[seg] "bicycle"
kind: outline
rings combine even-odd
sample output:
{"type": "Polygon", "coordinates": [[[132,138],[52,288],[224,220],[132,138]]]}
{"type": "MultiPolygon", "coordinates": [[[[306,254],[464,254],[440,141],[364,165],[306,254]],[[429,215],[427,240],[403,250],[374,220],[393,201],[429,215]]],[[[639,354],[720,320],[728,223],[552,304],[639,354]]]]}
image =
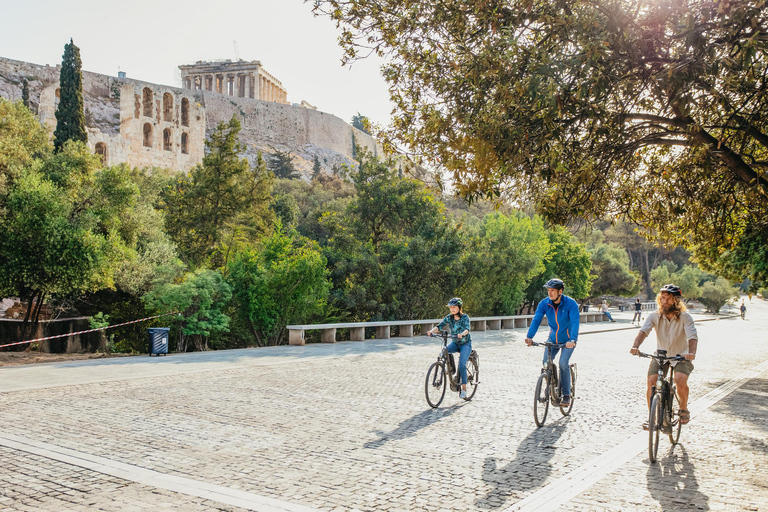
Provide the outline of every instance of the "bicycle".
{"type": "Polygon", "coordinates": [[[684,361],[685,357],[678,355],[667,358],[665,350],[657,350],[657,355],[638,352],[638,356],[655,359],[659,364],[657,385],[652,388],[648,423],[649,437],[649,458],[652,463],[656,462],[659,443],[659,433],[662,432],[669,435],[669,439],[673,446],[678,443],[681,431],[682,424],[679,420],[679,412],[680,406],[674,381],[674,367],[665,363],[669,361],[684,361]],[[669,366],[669,375],[665,377],[666,371],[665,366],[669,366]]]}
{"type": "MultiPolygon", "coordinates": [[[[461,380],[453,354],[448,353],[447,346],[449,337],[453,342],[457,340],[457,335],[451,335],[446,331],[442,331],[434,337],[442,338],[442,347],[436,362],[429,367],[425,382],[425,392],[427,403],[433,408],[438,407],[445,396],[446,384],[450,385],[450,391],[461,392],[461,380]]],[[[475,396],[479,382],[479,356],[473,348],[467,363],[467,394],[465,400],[469,401],[475,396]]]]}
{"type": "Polygon", "coordinates": [[[546,365],[542,369],[536,385],[533,410],[534,412],[534,419],[537,427],[541,427],[546,419],[550,402],[553,407],[559,407],[562,415],[566,416],[570,414],[576,397],[575,392],[576,388],[577,368],[575,363],[571,363],[569,367],[571,378],[571,400],[569,405],[565,408],[561,403],[561,386],[559,380],[559,367],[554,363],[549,347],[562,346],[551,342],[532,342],[532,346],[546,346],[547,361],[546,365]]]}

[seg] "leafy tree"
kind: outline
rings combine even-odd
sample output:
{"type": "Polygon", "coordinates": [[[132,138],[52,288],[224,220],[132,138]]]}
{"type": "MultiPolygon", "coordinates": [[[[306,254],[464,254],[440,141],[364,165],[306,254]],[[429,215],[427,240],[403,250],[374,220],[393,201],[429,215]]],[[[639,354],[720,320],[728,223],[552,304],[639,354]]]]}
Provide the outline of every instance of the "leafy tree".
{"type": "Polygon", "coordinates": [[[278,221],[287,228],[293,228],[296,226],[300,212],[295,198],[290,195],[282,194],[276,196],[269,207],[274,213],[278,221]]]}
{"type": "Polygon", "coordinates": [[[180,312],[178,320],[181,334],[177,349],[180,352],[186,352],[192,342],[197,350],[208,350],[208,337],[215,333],[228,331],[230,319],[223,311],[232,297],[232,289],[220,272],[207,269],[199,269],[194,272],[186,275],[182,282],[165,284],[147,293],[143,298],[148,308],[162,313],[180,312]]]}
{"type": "Polygon", "coordinates": [[[464,250],[459,226],[451,224],[445,213],[445,208],[424,186],[412,179],[399,177],[389,164],[361,151],[361,164],[349,174],[357,193],[338,209],[327,211],[319,221],[325,238],[324,249],[333,282],[332,305],[357,320],[431,317],[443,311],[446,297],[455,294],[458,287],[458,264],[464,250]]]}
{"type": "Polygon", "coordinates": [[[40,123],[31,112],[19,102],[12,102],[0,96],[0,198],[7,192],[7,188],[23,169],[31,164],[36,157],[43,157],[50,152],[48,145],[48,136],[40,123]]]}
{"type": "Polygon", "coordinates": [[[228,278],[233,287],[238,312],[248,325],[257,346],[285,344],[285,327],[290,324],[307,322],[316,316],[323,318],[330,285],[327,279],[326,261],[315,243],[295,235],[288,235],[279,226],[275,233],[264,241],[264,249],[244,251],[238,254],[228,267],[228,278]]]}
{"type": "MultiPolygon", "coordinates": [[[[113,244],[114,238],[101,230],[98,213],[81,194],[74,193],[87,180],[81,180],[69,187],[61,186],[41,172],[33,169],[23,172],[15,181],[8,194],[1,218],[3,235],[0,239],[0,265],[4,270],[0,275],[0,291],[6,294],[19,296],[29,303],[25,323],[31,319],[35,324],[43,301],[51,294],[75,294],[111,286],[113,282],[112,264],[121,250],[121,243],[113,244]]],[[[89,156],[85,147],[79,144],[67,143],[62,150],[61,157],[89,156]]]]}
{"type": "Polygon", "coordinates": [[[592,264],[592,276],[593,282],[590,296],[596,297],[606,295],[633,296],[640,290],[640,277],[629,269],[629,263],[627,253],[623,249],[604,243],[600,243],[590,249],[592,264]]]}
{"type": "Polygon", "coordinates": [[[71,40],[65,47],[60,74],[60,101],[55,114],[57,120],[57,124],[54,134],[54,147],[56,151],[61,151],[65,142],[72,140],[83,142],[87,142],[87,135],[84,111],[84,103],[82,85],[82,74],[81,70],[82,64],[79,48],[71,40]]]}
{"type": "Polygon", "coordinates": [[[725,278],[719,277],[715,282],[711,281],[704,283],[701,289],[699,300],[702,304],[706,306],[708,312],[714,313],[718,313],[721,307],[733,298],[737,296],[737,292],[735,286],[725,278]]]}
{"type": "Polygon", "coordinates": [[[255,166],[250,166],[247,159],[239,157],[245,147],[237,140],[241,125],[234,115],[228,123],[220,123],[206,142],[207,153],[201,165],[196,167],[187,175],[179,175],[176,181],[164,191],[162,208],[166,210],[166,230],[177,245],[183,260],[192,266],[209,265],[216,267],[223,266],[238,246],[255,240],[268,230],[274,217],[269,208],[269,195],[273,181],[259,152],[255,166]]]}
{"type": "Polygon", "coordinates": [[[371,124],[368,118],[358,112],[357,114],[352,117],[352,125],[353,127],[370,135],[371,133],[370,128],[371,124]]]}
{"type": "Polygon", "coordinates": [[[513,315],[524,300],[524,293],[531,279],[545,270],[544,261],[550,247],[547,233],[540,218],[531,219],[521,214],[507,216],[501,213],[494,213],[484,217],[479,233],[471,237],[465,259],[465,282],[460,290],[462,297],[474,312],[485,315],[513,315]]]}
{"type": "Polygon", "coordinates": [[[277,178],[284,179],[297,179],[301,177],[300,173],[296,169],[293,163],[295,157],[288,152],[284,152],[276,149],[269,157],[269,169],[277,178]]]}
{"type": "MultiPolygon", "coordinates": [[[[494,0],[481,2],[410,0],[316,0],[314,12],[330,16],[339,24],[346,63],[372,51],[388,58],[383,73],[389,84],[395,110],[389,144],[404,146],[446,168],[464,195],[507,193],[531,201],[549,221],[624,215],[649,229],[642,233],[653,241],[686,245],[703,264],[715,264],[723,251],[733,251],[752,241],[742,235],[750,224],[763,233],[768,222],[768,180],[766,160],[768,149],[768,95],[763,94],[768,48],[762,35],[768,27],[768,11],[760,0],[740,0],[716,4],[704,0],[651,2],[640,8],[630,0],[598,2],[531,0],[494,0]]],[[[727,264],[750,264],[748,259],[730,259],[727,264]]]]}
{"type": "Polygon", "coordinates": [[[22,102],[25,107],[30,108],[29,95],[29,86],[28,82],[26,78],[23,79],[22,94],[22,102]]]}
{"type": "Polygon", "coordinates": [[[590,273],[592,265],[589,253],[584,244],[580,243],[564,227],[556,226],[547,231],[549,242],[549,250],[543,261],[545,270],[530,282],[525,292],[525,300],[531,306],[546,297],[546,292],[544,285],[548,280],[555,277],[562,278],[566,284],[565,293],[575,299],[582,299],[588,297],[592,286],[592,277],[590,273]]]}
{"type": "Polygon", "coordinates": [[[313,161],[313,169],[312,178],[310,179],[314,180],[319,176],[322,171],[321,163],[320,162],[319,157],[315,154],[313,161]]]}

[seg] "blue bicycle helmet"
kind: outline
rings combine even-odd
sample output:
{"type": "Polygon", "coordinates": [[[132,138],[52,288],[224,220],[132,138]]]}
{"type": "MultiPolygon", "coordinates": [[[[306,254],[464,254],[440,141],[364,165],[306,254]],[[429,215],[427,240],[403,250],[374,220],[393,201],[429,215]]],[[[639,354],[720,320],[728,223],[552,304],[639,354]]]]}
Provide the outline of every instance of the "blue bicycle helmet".
{"type": "Polygon", "coordinates": [[[664,292],[665,292],[670,294],[674,296],[680,297],[682,295],[682,291],[681,288],[673,284],[667,284],[663,286],[662,286],[659,293],[664,292]]]}
{"type": "Polygon", "coordinates": [[[554,278],[547,281],[544,286],[546,288],[552,288],[562,290],[564,289],[564,283],[561,279],[554,278]]]}
{"type": "Polygon", "coordinates": [[[461,298],[455,297],[448,301],[447,306],[462,306],[463,302],[461,298]]]}

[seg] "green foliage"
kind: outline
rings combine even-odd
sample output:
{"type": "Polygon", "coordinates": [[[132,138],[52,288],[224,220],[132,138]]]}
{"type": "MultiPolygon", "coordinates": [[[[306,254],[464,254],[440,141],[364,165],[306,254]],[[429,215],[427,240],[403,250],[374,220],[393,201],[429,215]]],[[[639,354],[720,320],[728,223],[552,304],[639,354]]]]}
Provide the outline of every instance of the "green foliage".
{"type": "Polygon", "coordinates": [[[593,282],[590,295],[595,298],[604,295],[632,296],[637,294],[640,289],[640,277],[629,269],[629,259],[627,253],[624,249],[600,242],[590,248],[592,267],[592,278],[593,282]]]}
{"type": "Polygon", "coordinates": [[[235,115],[228,123],[220,123],[206,142],[207,152],[201,165],[196,167],[187,175],[180,175],[163,193],[163,206],[166,213],[166,230],[178,247],[181,257],[189,266],[223,267],[240,246],[246,245],[257,239],[270,229],[274,216],[269,209],[269,194],[274,180],[259,152],[255,166],[250,166],[247,160],[239,156],[245,148],[237,139],[241,126],[235,115]]]}
{"type": "Polygon", "coordinates": [[[275,195],[270,207],[278,220],[286,229],[295,228],[299,217],[301,213],[296,200],[292,195],[285,194],[275,195]]]}
{"type": "Polygon", "coordinates": [[[294,166],[293,161],[296,158],[288,152],[284,152],[276,149],[272,154],[269,155],[269,161],[268,168],[277,178],[284,179],[299,179],[301,176],[294,166]]]}
{"type": "Polygon", "coordinates": [[[718,313],[721,307],[738,295],[737,291],[735,286],[725,278],[720,277],[715,281],[706,282],[702,285],[700,293],[699,302],[706,306],[708,312],[714,313],[718,313]]]}
{"type": "Polygon", "coordinates": [[[192,342],[197,350],[207,350],[207,339],[211,334],[228,331],[230,318],[223,312],[232,297],[232,289],[219,271],[200,269],[186,275],[181,283],[170,283],[162,285],[144,295],[143,299],[148,308],[163,313],[179,312],[178,322],[181,330],[181,335],[178,347],[178,352],[186,352],[192,342]]]}
{"type": "Polygon", "coordinates": [[[313,180],[317,178],[320,174],[322,171],[322,169],[319,157],[315,154],[313,161],[313,170],[311,179],[313,180]]]}
{"type": "Polygon", "coordinates": [[[466,272],[465,281],[459,292],[466,304],[470,304],[474,313],[484,315],[507,315],[514,314],[523,301],[525,291],[531,279],[546,270],[543,262],[550,248],[548,235],[541,220],[537,218],[531,219],[521,214],[507,216],[501,213],[496,213],[485,216],[478,232],[471,235],[464,261],[466,272]]]}
{"type": "Polygon", "coordinates": [[[54,134],[54,147],[57,152],[61,151],[67,141],[87,142],[87,135],[84,110],[84,103],[82,85],[83,81],[81,72],[82,64],[79,48],[71,41],[65,46],[60,74],[60,101],[55,114],[57,120],[57,124],[54,134]]]}
{"type": "MultiPolygon", "coordinates": [[[[764,172],[768,142],[768,96],[761,93],[768,63],[765,39],[759,36],[768,24],[768,12],[763,3],[749,0],[715,4],[705,0],[647,3],[641,8],[631,0],[600,2],[520,0],[478,2],[414,0],[315,0],[314,11],[338,22],[346,63],[371,52],[388,57],[382,72],[389,83],[394,109],[388,147],[401,147],[446,170],[464,196],[494,196],[503,192],[524,204],[532,202],[549,222],[624,216],[648,228],[642,234],[655,242],[684,246],[696,252],[700,262],[716,262],[723,252],[737,249],[747,226],[768,227],[768,175],[764,172]]],[[[742,265],[752,265],[749,258],[734,258],[727,264],[742,265]]]]}
{"type": "Polygon", "coordinates": [[[6,194],[11,183],[21,173],[23,168],[30,165],[35,158],[44,156],[50,152],[48,144],[48,135],[33,114],[19,102],[12,102],[0,96],[0,199],[6,194]]]}
{"type": "Polygon", "coordinates": [[[588,297],[592,286],[592,277],[591,272],[592,264],[589,253],[584,244],[580,243],[563,227],[555,226],[547,231],[549,242],[549,250],[543,261],[545,270],[531,281],[525,292],[525,298],[528,303],[532,304],[541,300],[546,297],[546,290],[543,285],[550,279],[555,277],[562,278],[566,284],[565,294],[575,299],[582,299],[588,297]]]}
{"type": "Polygon", "coordinates": [[[261,250],[250,249],[239,253],[227,268],[228,278],[234,290],[238,313],[249,327],[257,346],[285,344],[285,327],[290,324],[307,322],[316,317],[323,321],[330,284],[327,279],[326,261],[315,243],[294,234],[286,234],[279,225],[277,231],[265,240],[261,250]]]}
{"type": "Polygon", "coordinates": [[[363,151],[360,166],[349,173],[357,193],[337,209],[330,209],[321,216],[320,225],[325,242],[324,253],[327,258],[333,284],[332,305],[357,320],[415,318],[431,317],[442,312],[447,295],[455,295],[459,276],[456,266],[464,249],[458,227],[450,224],[445,214],[444,206],[417,181],[398,176],[387,162],[382,162],[363,151]]]}
{"type": "Polygon", "coordinates": [[[26,78],[23,79],[22,96],[22,102],[25,107],[30,108],[29,93],[29,86],[28,82],[26,78]]]}

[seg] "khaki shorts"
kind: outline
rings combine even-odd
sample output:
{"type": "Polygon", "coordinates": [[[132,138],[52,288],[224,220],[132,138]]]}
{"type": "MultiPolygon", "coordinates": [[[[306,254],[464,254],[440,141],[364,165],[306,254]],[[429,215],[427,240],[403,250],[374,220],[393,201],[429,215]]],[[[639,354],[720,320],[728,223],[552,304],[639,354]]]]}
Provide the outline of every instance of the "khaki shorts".
{"type": "MultiPolygon", "coordinates": [[[[680,361],[675,365],[675,372],[687,375],[690,375],[694,368],[692,361],[688,360],[680,361]]],[[[648,376],[656,375],[658,373],[659,365],[657,360],[653,359],[649,366],[648,372],[648,376]]],[[[665,364],[665,369],[664,373],[667,374],[667,368],[670,364],[665,364]]]]}

